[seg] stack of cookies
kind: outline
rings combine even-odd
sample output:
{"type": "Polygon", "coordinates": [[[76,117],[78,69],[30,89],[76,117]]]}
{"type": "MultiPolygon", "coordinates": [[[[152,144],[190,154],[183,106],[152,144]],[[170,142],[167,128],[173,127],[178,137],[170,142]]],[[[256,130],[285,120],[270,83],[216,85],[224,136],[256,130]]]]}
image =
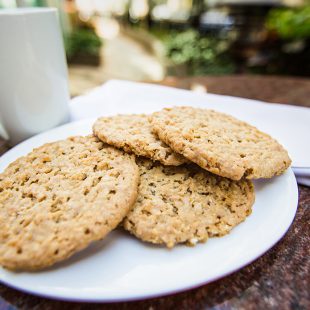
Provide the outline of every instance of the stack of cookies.
{"type": "Polygon", "coordinates": [[[93,136],[77,137],[44,145],[12,163],[0,176],[0,265],[11,270],[33,270],[45,268],[68,257],[87,246],[92,242],[103,238],[120,224],[125,229],[141,240],[157,244],[163,244],[170,248],[179,243],[195,244],[206,241],[209,237],[225,235],[250,214],[255,195],[251,179],[272,177],[282,173],[289,167],[291,161],[285,149],[276,141],[256,128],[225,114],[209,110],[186,107],[177,107],[162,110],[151,115],[122,115],[99,118],[93,126],[93,136]]]}

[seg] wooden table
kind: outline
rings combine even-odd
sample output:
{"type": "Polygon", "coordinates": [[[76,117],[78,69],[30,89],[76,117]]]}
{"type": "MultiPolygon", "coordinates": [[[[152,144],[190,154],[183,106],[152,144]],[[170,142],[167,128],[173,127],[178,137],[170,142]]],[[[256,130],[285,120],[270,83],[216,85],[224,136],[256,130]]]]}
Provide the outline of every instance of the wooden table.
{"type": "MultiPolygon", "coordinates": [[[[273,248],[253,263],[229,276],[212,283],[193,290],[165,297],[142,301],[112,304],[91,304],[72,303],[50,300],[29,295],[4,286],[0,284],[0,310],[7,310],[16,308],[27,309],[173,309],[310,309],[310,254],[309,250],[310,238],[310,188],[299,186],[299,205],[295,220],[284,238],[273,248]]],[[[310,81],[305,79],[251,76],[225,76],[223,77],[204,77],[177,79],[173,78],[166,79],[162,84],[184,88],[204,88],[211,92],[228,95],[234,95],[248,98],[259,99],[271,102],[280,102],[310,107],[310,81]]],[[[0,152],[2,153],[8,148],[1,140],[0,145],[0,152]]]]}

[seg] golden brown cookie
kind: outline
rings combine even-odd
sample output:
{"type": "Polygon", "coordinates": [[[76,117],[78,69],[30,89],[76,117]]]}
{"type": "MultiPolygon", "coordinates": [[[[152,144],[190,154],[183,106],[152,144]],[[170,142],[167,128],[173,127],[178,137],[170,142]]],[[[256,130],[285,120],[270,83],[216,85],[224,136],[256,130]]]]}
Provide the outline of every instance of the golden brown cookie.
{"type": "Polygon", "coordinates": [[[5,171],[0,174],[0,265],[12,270],[32,270],[44,268],[69,257],[76,252],[88,246],[91,242],[102,238],[117,226],[129,211],[136,199],[139,176],[138,170],[134,157],[103,143],[93,136],[86,137],[73,137],[62,141],[46,144],[34,150],[27,155],[18,159],[7,167],[5,171]]]}
{"type": "Polygon", "coordinates": [[[213,173],[236,180],[245,177],[249,179],[264,178],[269,178],[282,173],[290,166],[291,161],[286,150],[275,140],[268,135],[260,131],[256,128],[231,116],[216,111],[189,107],[176,107],[172,108],[167,108],[155,113],[151,117],[151,122],[153,130],[163,142],[167,144],[175,151],[181,154],[188,159],[196,163],[203,168],[213,173]]]}
{"type": "Polygon", "coordinates": [[[176,167],[166,166],[146,160],[138,159],[137,163],[140,169],[140,182],[137,201],[123,222],[124,228],[142,240],[158,244],[164,244],[168,247],[172,247],[178,243],[185,243],[194,244],[205,241],[211,236],[221,236],[226,234],[249,215],[255,198],[253,185],[250,180],[234,181],[214,175],[193,164],[176,167]]]}
{"type": "Polygon", "coordinates": [[[183,163],[187,160],[182,156],[174,152],[166,145],[157,138],[151,131],[151,127],[148,120],[148,116],[143,114],[138,115],[120,115],[109,117],[102,117],[97,120],[93,126],[93,132],[99,139],[106,143],[125,150],[126,152],[133,153],[139,156],[144,156],[154,160],[160,161],[163,165],[172,165],[176,166],[183,163]]]}

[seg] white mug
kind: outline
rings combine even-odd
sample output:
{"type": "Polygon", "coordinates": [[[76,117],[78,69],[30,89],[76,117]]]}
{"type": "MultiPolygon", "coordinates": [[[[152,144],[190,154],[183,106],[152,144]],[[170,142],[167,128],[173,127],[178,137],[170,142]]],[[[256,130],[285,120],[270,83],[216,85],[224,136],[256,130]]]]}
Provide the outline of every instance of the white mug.
{"type": "Polygon", "coordinates": [[[22,8],[18,9],[0,9],[0,121],[8,135],[10,144],[13,145],[33,135],[54,127],[67,121],[69,117],[69,110],[68,105],[69,97],[67,77],[67,69],[63,43],[56,9],[50,8],[22,8]]]}

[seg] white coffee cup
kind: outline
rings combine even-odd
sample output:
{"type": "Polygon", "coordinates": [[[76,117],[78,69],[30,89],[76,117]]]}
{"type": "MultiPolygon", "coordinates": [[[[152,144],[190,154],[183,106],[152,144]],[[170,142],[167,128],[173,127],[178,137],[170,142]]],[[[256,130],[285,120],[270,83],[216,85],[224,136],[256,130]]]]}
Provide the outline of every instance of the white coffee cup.
{"type": "Polygon", "coordinates": [[[56,8],[20,8],[18,9],[0,9],[0,121],[9,137],[9,142],[13,145],[31,136],[54,127],[67,121],[69,114],[68,102],[69,98],[66,62],[63,43],[56,8]]]}

